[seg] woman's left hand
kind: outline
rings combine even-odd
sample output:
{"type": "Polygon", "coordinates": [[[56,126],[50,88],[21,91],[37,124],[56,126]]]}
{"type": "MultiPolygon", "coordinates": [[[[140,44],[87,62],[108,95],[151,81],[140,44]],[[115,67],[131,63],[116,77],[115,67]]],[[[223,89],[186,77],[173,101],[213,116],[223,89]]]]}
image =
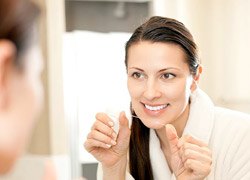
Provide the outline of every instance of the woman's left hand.
{"type": "Polygon", "coordinates": [[[189,135],[184,136],[179,139],[176,132],[175,128],[171,125],[169,123],[166,127],[166,128],[168,139],[170,145],[171,153],[171,166],[177,180],[202,180],[206,178],[209,174],[211,170],[212,158],[212,154],[207,144],[189,135]]]}

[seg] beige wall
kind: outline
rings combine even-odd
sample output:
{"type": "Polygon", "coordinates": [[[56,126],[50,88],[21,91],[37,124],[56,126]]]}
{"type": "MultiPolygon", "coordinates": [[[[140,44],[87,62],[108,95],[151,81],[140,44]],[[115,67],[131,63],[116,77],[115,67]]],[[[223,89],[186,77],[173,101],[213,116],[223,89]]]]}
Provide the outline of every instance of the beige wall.
{"type": "Polygon", "coordinates": [[[64,7],[64,0],[32,0],[40,6],[41,10],[41,14],[39,22],[39,29],[40,41],[42,50],[44,57],[45,66],[43,76],[44,89],[45,93],[44,109],[42,113],[34,130],[32,138],[30,144],[28,148],[28,153],[37,154],[50,154],[55,155],[66,154],[68,149],[66,125],[64,117],[63,96],[62,71],[62,34],[65,28],[64,7]]]}
{"type": "Polygon", "coordinates": [[[44,69],[42,77],[44,88],[44,96],[45,94],[44,103],[44,107],[40,117],[39,118],[37,123],[35,126],[31,140],[31,141],[28,148],[28,153],[35,154],[50,154],[50,140],[49,121],[48,94],[48,78],[47,73],[48,75],[47,68],[47,48],[46,43],[47,45],[46,34],[46,15],[45,11],[46,7],[45,0],[32,0],[37,4],[38,4],[41,10],[41,14],[40,15],[38,24],[39,30],[39,39],[42,52],[44,59],[44,69]]]}

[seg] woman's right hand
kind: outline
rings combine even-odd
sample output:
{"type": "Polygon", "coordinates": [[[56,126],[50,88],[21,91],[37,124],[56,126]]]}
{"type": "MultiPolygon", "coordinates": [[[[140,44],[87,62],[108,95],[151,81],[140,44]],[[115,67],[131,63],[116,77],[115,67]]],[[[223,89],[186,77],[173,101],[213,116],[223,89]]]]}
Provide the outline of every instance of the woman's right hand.
{"type": "Polygon", "coordinates": [[[88,134],[87,139],[84,144],[85,149],[95,157],[98,161],[102,163],[103,166],[108,167],[112,167],[119,163],[127,163],[125,162],[119,162],[122,160],[126,159],[128,149],[129,145],[130,133],[129,124],[128,120],[125,115],[125,112],[121,112],[119,118],[119,134],[117,135],[115,131],[113,129],[114,123],[113,121],[107,114],[103,113],[98,113],[96,116],[96,120],[91,129],[91,132],[88,134]]]}

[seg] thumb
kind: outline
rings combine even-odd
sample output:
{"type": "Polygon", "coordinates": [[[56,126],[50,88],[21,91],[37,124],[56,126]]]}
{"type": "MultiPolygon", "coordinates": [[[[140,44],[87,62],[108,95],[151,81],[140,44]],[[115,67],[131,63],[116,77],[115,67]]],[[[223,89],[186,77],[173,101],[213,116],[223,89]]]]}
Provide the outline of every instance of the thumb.
{"type": "Polygon", "coordinates": [[[166,132],[168,140],[170,147],[172,155],[173,154],[177,152],[179,150],[177,145],[179,140],[176,130],[173,125],[169,124],[167,124],[166,127],[166,132]]]}
{"type": "Polygon", "coordinates": [[[129,122],[126,116],[124,111],[123,110],[120,114],[119,119],[119,130],[118,139],[128,139],[130,136],[129,122]]]}
{"type": "Polygon", "coordinates": [[[123,110],[120,114],[119,119],[119,127],[120,131],[124,129],[125,130],[129,129],[129,122],[126,116],[124,111],[123,110]]]}
{"type": "Polygon", "coordinates": [[[121,154],[125,154],[127,153],[128,145],[129,147],[130,133],[131,133],[129,127],[129,122],[125,115],[125,113],[124,111],[120,113],[119,120],[119,131],[117,139],[117,145],[113,147],[116,152],[121,154]]]}

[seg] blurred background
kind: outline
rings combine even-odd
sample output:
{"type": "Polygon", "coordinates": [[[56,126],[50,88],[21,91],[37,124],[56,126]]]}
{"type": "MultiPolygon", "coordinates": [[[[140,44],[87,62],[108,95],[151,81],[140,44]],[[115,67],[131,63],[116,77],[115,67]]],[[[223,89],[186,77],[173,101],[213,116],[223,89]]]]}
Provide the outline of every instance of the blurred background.
{"type": "Polygon", "coordinates": [[[193,35],[199,47],[204,71],[201,78],[200,86],[212,99],[215,105],[250,113],[250,4],[250,0],[125,0],[32,0],[40,6],[42,12],[39,23],[40,35],[40,41],[45,61],[45,68],[43,78],[46,96],[44,110],[34,131],[26,155],[19,162],[9,177],[14,177],[19,172],[21,167],[27,167],[41,162],[48,158],[52,159],[55,164],[59,180],[64,180],[82,176],[90,180],[95,180],[97,161],[83,149],[83,144],[91,126],[95,120],[95,114],[99,111],[111,110],[115,112],[122,110],[128,111],[129,105],[129,98],[126,86],[126,75],[124,61],[124,45],[135,28],[152,15],[159,15],[174,18],[184,23],[193,35]]]}

